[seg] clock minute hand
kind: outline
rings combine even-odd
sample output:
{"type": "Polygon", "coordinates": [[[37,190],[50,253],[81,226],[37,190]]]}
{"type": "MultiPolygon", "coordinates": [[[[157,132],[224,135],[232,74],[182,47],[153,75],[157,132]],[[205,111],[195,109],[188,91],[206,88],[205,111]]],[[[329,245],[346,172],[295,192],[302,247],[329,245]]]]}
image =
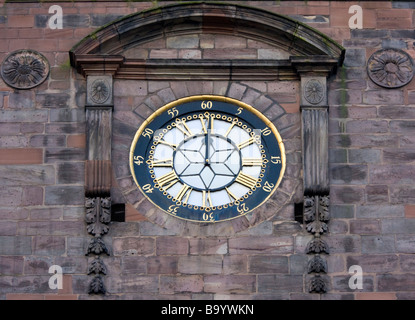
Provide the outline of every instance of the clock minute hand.
{"type": "Polygon", "coordinates": [[[205,148],[206,146],[205,153],[205,165],[209,165],[209,131],[205,136],[205,148]]]}

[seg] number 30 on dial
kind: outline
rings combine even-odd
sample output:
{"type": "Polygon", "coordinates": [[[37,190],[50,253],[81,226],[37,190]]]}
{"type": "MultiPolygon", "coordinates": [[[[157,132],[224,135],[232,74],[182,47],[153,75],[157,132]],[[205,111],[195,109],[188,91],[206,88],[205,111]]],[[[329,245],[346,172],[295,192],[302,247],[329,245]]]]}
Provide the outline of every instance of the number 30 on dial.
{"type": "Polygon", "coordinates": [[[169,103],[155,112],[141,125],[136,134],[130,150],[130,166],[133,177],[141,192],[154,204],[169,214],[183,219],[200,222],[215,222],[232,219],[246,214],[261,205],[275,192],[283,176],[285,168],[285,154],[282,140],[275,126],[257,110],[246,104],[230,98],[218,96],[192,96],[169,103]]]}

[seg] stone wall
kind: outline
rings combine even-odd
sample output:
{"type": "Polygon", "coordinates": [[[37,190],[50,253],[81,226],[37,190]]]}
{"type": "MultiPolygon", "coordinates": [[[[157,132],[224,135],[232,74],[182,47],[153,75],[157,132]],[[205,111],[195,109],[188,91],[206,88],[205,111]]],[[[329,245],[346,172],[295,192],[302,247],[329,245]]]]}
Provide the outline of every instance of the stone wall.
{"type": "MultiPolygon", "coordinates": [[[[50,64],[50,73],[45,82],[30,90],[15,90],[0,80],[0,299],[415,299],[415,186],[415,80],[399,88],[387,89],[374,83],[367,74],[368,59],[379,49],[393,48],[403,50],[414,59],[415,7],[411,2],[387,1],[348,2],[330,1],[242,1],[247,5],[290,16],[324,33],[347,48],[343,66],[328,80],[330,175],[330,214],[329,233],[325,237],[331,252],[326,255],[328,270],[324,277],[328,284],[327,294],[309,293],[308,255],[305,248],[312,237],[295,214],[295,205],[303,202],[300,91],[300,81],[138,81],[115,79],[112,148],[113,177],[111,195],[114,203],[124,203],[126,207],[126,222],[111,222],[109,232],[103,239],[110,249],[110,255],[102,258],[108,268],[104,279],[107,295],[88,295],[88,283],[92,277],[86,273],[93,257],[85,255],[90,237],[86,231],[84,195],[86,138],[85,117],[86,79],[70,66],[68,51],[84,37],[95,32],[97,28],[125,15],[152,8],[155,3],[114,1],[78,2],[57,2],[63,9],[63,29],[51,30],[48,25],[50,3],[5,3],[0,8],[0,62],[16,49],[31,49],[42,53],[50,64]],[[128,151],[137,128],[151,113],[167,103],[186,96],[198,94],[215,94],[228,96],[255,106],[276,123],[284,142],[287,154],[287,169],[278,193],[244,224],[233,222],[213,225],[179,224],[151,219],[138,209],[137,200],[141,197],[131,178],[128,166],[128,151]],[[348,9],[355,3],[363,8],[363,29],[350,30],[348,9]],[[52,264],[63,267],[63,289],[51,289],[48,284],[51,274],[47,272],[52,264]],[[350,289],[348,267],[359,265],[363,272],[363,289],[350,289]]],[[[125,50],[125,56],[140,59],[152,58],[221,59],[287,59],[289,54],[270,45],[239,36],[219,34],[171,36],[125,50]]],[[[172,4],[160,1],[157,5],[172,4]]]]}

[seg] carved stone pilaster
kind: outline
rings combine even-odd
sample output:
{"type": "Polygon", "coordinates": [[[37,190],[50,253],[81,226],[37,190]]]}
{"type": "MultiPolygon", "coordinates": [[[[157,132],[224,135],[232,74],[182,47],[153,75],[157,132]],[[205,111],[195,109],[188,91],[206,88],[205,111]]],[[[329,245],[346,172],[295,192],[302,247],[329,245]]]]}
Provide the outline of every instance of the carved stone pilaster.
{"type": "Polygon", "coordinates": [[[87,126],[86,130],[87,138],[87,160],[111,160],[111,156],[112,118],[112,107],[108,107],[86,106],[86,120],[87,126]]]}
{"type": "Polygon", "coordinates": [[[313,235],[313,239],[307,244],[306,253],[312,255],[307,267],[307,273],[311,275],[308,289],[310,293],[327,293],[327,282],[320,274],[327,273],[328,267],[324,254],[329,254],[329,246],[321,237],[328,232],[329,212],[329,193],[328,138],[328,110],[327,77],[330,71],[329,65],[318,68],[319,64],[315,61],[313,68],[300,60],[298,68],[301,76],[301,95],[302,133],[303,165],[303,185],[304,189],[303,218],[307,232],[313,235]]]}
{"type": "Polygon", "coordinates": [[[85,202],[87,230],[90,235],[93,236],[89,243],[86,255],[95,255],[94,259],[90,262],[88,269],[88,274],[94,276],[89,285],[88,290],[88,294],[105,294],[106,290],[103,275],[107,275],[107,269],[103,260],[99,257],[103,254],[110,255],[110,250],[102,239],[103,236],[108,233],[111,219],[111,198],[110,196],[112,175],[111,162],[112,113],[113,101],[113,82],[111,76],[88,76],[87,81],[86,115],[87,151],[87,159],[85,167],[85,194],[86,198],[85,202]]]}
{"type": "Polygon", "coordinates": [[[326,107],[322,106],[318,107],[304,106],[302,108],[302,135],[303,151],[304,193],[307,194],[328,194],[329,192],[328,154],[328,111],[326,107]]]}

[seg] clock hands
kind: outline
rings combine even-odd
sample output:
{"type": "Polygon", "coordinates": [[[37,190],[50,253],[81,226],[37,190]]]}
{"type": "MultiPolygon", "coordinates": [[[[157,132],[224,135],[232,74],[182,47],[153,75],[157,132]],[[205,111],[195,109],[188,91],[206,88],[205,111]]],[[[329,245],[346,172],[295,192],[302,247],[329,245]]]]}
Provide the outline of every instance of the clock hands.
{"type": "Polygon", "coordinates": [[[205,165],[209,165],[209,156],[210,142],[212,142],[208,140],[210,140],[209,134],[209,130],[208,132],[205,136],[204,142],[205,146],[205,165]]]}
{"type": "Polygon", "coordinates": [[[205,165],[210,165],[210,148],[213,142],[213,137],[212,139],[211,135],[213,132],[213,117],[208,117],[208,128],[210,127],[210,129],[203,128],[204,129],[205,137],[204,144],[205,142],[205,165]]]}

